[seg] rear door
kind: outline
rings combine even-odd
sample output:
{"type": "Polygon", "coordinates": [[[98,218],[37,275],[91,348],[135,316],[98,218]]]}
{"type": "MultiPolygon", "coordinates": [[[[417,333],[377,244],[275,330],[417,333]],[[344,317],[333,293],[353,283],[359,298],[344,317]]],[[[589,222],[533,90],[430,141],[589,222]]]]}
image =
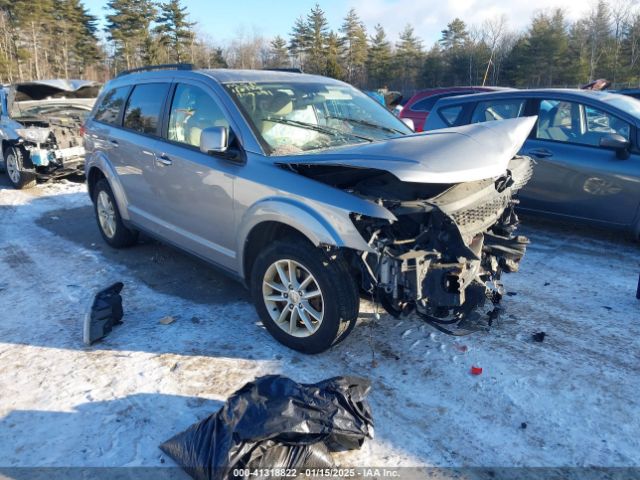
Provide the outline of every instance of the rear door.
{"type": "Polygon", "coordinates": [[[621,161],[613,150],[599,146],[600,139],[609,134],[616,133],[633,142],[636,137],[634,127],[613,113],[587,104],[550,97],[539,100],[538,121],[533,134],[523,147],[523,153],[532,157],[537,162],[532,179],[519,195],[522,208],[622,225],[631,225],[638,207],[637,171],[640,165],[640,156],[635,145],[630,158],[621,161]]]}
{"type": "Polygon", "coordinates": [[[158,148],[160,133],[160,118],[170,86],[168,82],[138,84],[132,88],[125,105],[121,128],[111,128],[108,137],[109,157],[117,172],[127,198],[131,220],[143,227],[152,230],[159,221],[154,215],[157,193],[151,180],[154,164],[153,152],[158,148]]]}
{"type": "MultiPolygon", "coordinates": [[[[154,167],[150,172],[155,192],[152,214],[162,219],[161,232],[169,240],[194,253],[229,268],[235,268],[235,242],[233,200],[233,187],[236,173],[242,166],[223,157],[202,153],[199,148],[201,131],[207,127],[220,126],[230,128],[228,117],[212,90],[206,84],[193,80],[186,80],[174,85],[166,108],[162,142],[156,143],[154,147],[154,167]]],[[[230,140],[234,137],[231,129],[230,140]]]]}

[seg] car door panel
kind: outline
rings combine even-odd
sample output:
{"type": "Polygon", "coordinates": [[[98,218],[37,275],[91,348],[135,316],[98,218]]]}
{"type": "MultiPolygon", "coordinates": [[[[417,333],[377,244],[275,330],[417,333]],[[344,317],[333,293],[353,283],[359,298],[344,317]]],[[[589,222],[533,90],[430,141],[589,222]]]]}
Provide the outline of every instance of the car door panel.
{"type": "MultiPolygon", "coordinates": [[[[633,153],[627,160],[620,160],[612,150],[592,145],[573,143],[581,138],[571,138],[573,130],[554,126],[548,130],[549,134],[543,136],[560,138],[529,138],[520,152],[534,159],[536,163],[532,178],[519,194],[521,209],[531,210],[619,225],[630,225],[635,219],[640,199],[640,186],[637,179],[640,168],[640,155],[633,153]]],[[[545,121],[543,113],[541,121],[545,121]]]]}
{"type": "Polygon", "coordinates": [[[184,103],[168,106],[165,124],[165,139],[156,146],[152,173],[155,202],[152,212],[154,216],[164,220],[160,228],[166,238],[201,257],[229,268],[236,267],[233,196],[235,174],[241,166],[222,157],[203,153],[198,148],[200,132],[205,128],[220,124],[229,125],[219,105],[214,99],[214,93],[198,83],[182,82],[176,86],[171,101],[184,103]],[[190,99],[189,92],[196,92],[198,98],[190,99]]]}

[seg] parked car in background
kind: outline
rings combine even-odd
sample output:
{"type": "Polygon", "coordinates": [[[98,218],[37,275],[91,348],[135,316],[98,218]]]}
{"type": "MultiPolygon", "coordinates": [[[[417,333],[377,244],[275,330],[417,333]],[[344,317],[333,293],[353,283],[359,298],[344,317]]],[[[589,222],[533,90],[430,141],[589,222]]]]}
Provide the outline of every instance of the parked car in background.
{"type": "Polygon", "coordinates": [[[0,117],[1,165],[6,172],[11,183],[18,189],[34,187],[38,179],[48,179],[83,172],[84,162],[84,148],[82,142],[81,127],[93,106],[101,85],[93,81],[55,79],[57,80],[41,80],[5,86],[0,91],[0,100],[1,108],[0,117]]]}
{"type": "Polygon", "coordinates": [[[399,114],[399,118],[406,118],[412,120],[416,132],[421,132],[424,128],[425,121],[436,102],[441,98],[484,92],[494,91],[499,89],[499,87],[449,87],[447,88],[437,88],[419,91],[410,98],[404,105],[399,114]]]}
{"type": "Polygon", "coordinates": [[[367,291],[395,316],[413,309],[434,327],[451,332],[464,321],[466,334],[487,301],[492,309],[502,295],[501,274],[516,271],[528,240],[514,235],[513,196],[530,177],[530,159],[514,156],[534,124],[530,119],[517,119],[497,125],[476,125],[433,137],[416,134],[382,105],[348,84],[321,76],[269,71],[229,70],[191,70],[186,66],[179,69],[126,73],[108,83],[85,127],[87,184],[103,239],[113,247],[131,246],[140,229],[213,263],[244,282],[250,288],[255,307],[267,330],[284,345],[308,353],[321,352],[345,338],[357,322],[361,289],[367,291]]]}
{"type": "Polygon", "coordinates": [[[636,99],[640,100],[640,88],[629,88],[627,89],[623,89],[615,91],[615,93],[618,93],[632,97],[636,99]]]}
{"type": "Polygon", "coordinates": [[[640,101],[624,95],[606,92],[559,89],[536,89],[493,92],[439,100],[426,123],[426,129],[430,130],[528,116],[538,116],[536,124],[520,153],[532,157],[537,162],[532,178],[519,196],[521,209],[617,228],[626,229],[640,236],[640,101]]]}

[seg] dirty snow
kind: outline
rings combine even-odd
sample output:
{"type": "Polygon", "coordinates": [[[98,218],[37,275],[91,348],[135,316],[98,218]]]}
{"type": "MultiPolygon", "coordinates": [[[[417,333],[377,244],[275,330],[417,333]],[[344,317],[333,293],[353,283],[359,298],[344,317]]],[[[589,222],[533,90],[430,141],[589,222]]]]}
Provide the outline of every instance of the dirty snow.
{"type": "Polygon", "coordinates": [[[228,395],[256,376],[278,372],[301,382],[314,382],[334,375],[353,374],[369,377],[374,385],[370,396],[376,425],[376,438],[357,451],[341,455],[340,462],[352,466],[640,466],[640,302],[634,298],[640,267],[639,246],[621,236],[531,222],[522,229],[533,240],[519,273],[505,278],[506,287],[514,294],[505,298],[508,314],[493,331],[455,339],[435,331],[415,317],[397,320],[384,315],[375,322],[371,304],[363,301],[359,326],[343,344],[320,356],[303,356],[277,344],[261,326],[240,285],[176,251],[152,242],[117,253],[100,242],[84,185],[65,181],[22,192],[0,183],[0,466],[173,466],[157,447],[162,441],[219,408],[228,395]],[[93,348],[83,346],[81,321],[95,291],[117,280],[124,282],[125,322],[93,348]],[[541,330],[548,334],[542,343],[533,342],[531,336],[541,330]],[[470,375],[471,366],[483,367],[481,376],[470,375]],[[169,315],[176,320],[166,325],[159,321],[169,315]]]}

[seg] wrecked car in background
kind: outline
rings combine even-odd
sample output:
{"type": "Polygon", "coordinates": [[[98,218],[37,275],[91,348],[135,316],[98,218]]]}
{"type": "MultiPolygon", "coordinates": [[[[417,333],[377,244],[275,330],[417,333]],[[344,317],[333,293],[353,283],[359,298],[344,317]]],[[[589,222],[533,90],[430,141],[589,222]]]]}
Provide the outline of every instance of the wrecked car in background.
{"type": "Polygon", "coordinates": [[[14,187],[19,189],[33,187],[38,179],[50,179],[83,172],[84,158],[81,129],[86,117],[90,112],[100,89],[100,84],[92,81],[55,79],[34,81],[5,86],[0,91],[1,108],[0,131],[2,166],[14,187]]]}
{"type": "Polygon", "coordinates": [[[343,82],[319,76],[268,71],[178,69],[126,73],[109,82],[86,124],[87,182],[102,236],[113,248],[134,245],[140,229],[213,263],[239,278],[250,288],[254,304],[268,332],[288,347],[308,353],[318,353],[345,339],[357,322],[361,290],[395,316],[414,311],[434,327],[451,334],[469,333],[486,324],[488,310],[495,311],[503,292],[501,274],[517,270],[528,240],[514,234],[518,221],[513,211],[514,195],[533,173],[530,159],[516,155],[535,122],[535,117],[475,125],[417,135],[379,103],[343,82]]]}

